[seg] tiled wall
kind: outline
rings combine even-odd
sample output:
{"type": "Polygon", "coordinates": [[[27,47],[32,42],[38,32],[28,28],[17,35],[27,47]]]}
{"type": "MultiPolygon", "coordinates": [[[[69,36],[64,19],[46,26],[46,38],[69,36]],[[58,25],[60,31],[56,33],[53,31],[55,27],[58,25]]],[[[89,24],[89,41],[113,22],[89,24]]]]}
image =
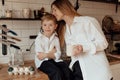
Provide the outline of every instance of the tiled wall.
{"type": "MultiPolygon", "coordinates": [[[[13,30],[18,33],[18,38],[22,39],[22,42],[17,42],[17,46],[18,44],[21,48],[23,52],[24,54],[25,52],[25,60],[31,59],[35,58],[33,57],[34,55],[34,46],[32,49],[31,54],[30,52],[26,52],[26,49],[30,47],[30,46],[34,40],[29,39],[29,36],[32,35],[37,35],[38,31],[39,33],[40,25],[40,21],[8,21],[2,20],[4,21],[0,21],[0,25],[5,24],[9,27],[8,28],[13,30]]],[[[78,11],[81,15],[86,15],[95,17],[99,20],[100,24],[102,20],[105,15],[110,15],[116,20],[120,20],[120,6],[118,9],[118,13],[115,12],[115,4],[100,3],[96,2],[82,1],[80,0],[79,2],[81,6],[80,7],[78,11]]],[[[44,7],[47,12],[50,12],[50,4],[54,1],[52,0],[5,0],[5,8],[7,9],[11,9],[13,12],[13,17],[19,17],[17,18],[23,17],[22,14],[22,9],[26,8],[30,8],[31,10],[31,11],[35,10],[36,9],[41,9],[39,8],[44,7]]],[[[1,44],[0,46],[0,63],[7,63],[8,61],[8,55],[4,56],[2,55],[1,44]]],[[[2,5],[1,0],[0,1],[0,14],[1,16],[2,5]]],[[[76,0],[69,0],[72,2],[73,6],[76,0]]],[[[32,12],[32,16],[30,17],[33,17],[33,12],[32,12]]],[[[10,33],[7,35],[11,35],[10,33]]],[[[0,32],[1,34],[1,30],[0,32]]],[[[9,50],[8,51],[9,53],[9,50]]]]}
{"type": "Polygon", "coordinates": [[[79,12],[83,15],[87,15],[95,17],[99,20],[100,24],[102,20],[105,15],[109,15],[113,17],[114,20],[120,20],[120,6],[119,6],[117,14],[115,10],[116,8],[115,4],[102,3],[98,2],[94,2],[90,1],[92,2],[88,1],[90,2],[86,1],[81,1],[81,6],[78,12],[79,12]]]}

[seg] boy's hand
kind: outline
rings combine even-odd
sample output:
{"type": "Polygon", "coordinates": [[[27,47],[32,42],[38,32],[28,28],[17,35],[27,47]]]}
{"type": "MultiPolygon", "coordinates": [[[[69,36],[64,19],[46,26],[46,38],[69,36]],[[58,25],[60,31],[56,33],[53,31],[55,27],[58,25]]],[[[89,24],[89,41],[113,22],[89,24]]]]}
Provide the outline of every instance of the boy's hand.
{"type": "Polygon", "coordinates": [[[41,60],[45,59],[47,56],[47,54],[45,53],[39,52],[39,55],[36,56],[41,60]]]}

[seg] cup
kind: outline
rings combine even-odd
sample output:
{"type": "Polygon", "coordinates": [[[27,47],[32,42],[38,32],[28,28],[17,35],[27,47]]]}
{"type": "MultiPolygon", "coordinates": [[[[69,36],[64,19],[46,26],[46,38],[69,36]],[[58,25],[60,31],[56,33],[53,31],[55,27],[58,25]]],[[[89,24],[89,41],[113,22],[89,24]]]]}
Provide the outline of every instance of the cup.
{"type": "Polygon", "coordinates": [[[23,18],[30,18],[30,9],[28,8],[24,8],[22,12],[23,12],[23,18]]]}
{"type": "Polygon", "coordinates": [[[73,45],[67,45],[66,50],[67,57],[68,56],[72,56],[73,50],[73,45]]]}
{"type": "Polygon", "coordinates": [[[6,17],[8,18],[12,18],[12,10],[6,10],[6,17]]]}

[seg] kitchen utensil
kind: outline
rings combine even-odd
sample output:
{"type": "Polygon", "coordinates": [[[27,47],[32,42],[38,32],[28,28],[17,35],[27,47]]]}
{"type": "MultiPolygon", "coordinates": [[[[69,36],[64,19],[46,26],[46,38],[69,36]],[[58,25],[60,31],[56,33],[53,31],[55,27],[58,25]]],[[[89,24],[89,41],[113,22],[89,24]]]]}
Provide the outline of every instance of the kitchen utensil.
{"type": "Polygon", "coordinates": [[[11,47],[14,47],[16,49],[20,49],[20,47],[16,45],[15,46],[13,42],[7,42],[3,40],[0,40],[1,43],[11,47]]]}
{"type": "Polygon", "coordinates": [[[8,32],[12,33],[13,35],[17,35],[17,33],[5,27],[2,27],[5,25],[0,25],[0,29],[4,30],[3,31],[7,33],[8,32]]]}
{"type": "Polygon", "coordinates": [[[0,43],[7,45],[13,44],[15,43],[11,42],[0,39],[0,43]]]}
{"type": "Polygon", "coordinates": [[[0,34],[2,36],[12,39],[17,41],[21,41],[21,39],[11,36],[6,35],[4,34],[0,34]]]}
{"type": "Polygon", "coordinates": [[[8,42],[12,44],[17,44],[13,41],[12,41],[0,38],[0,41],[3,41],[7,43],[8,42]]]}
{"type": "MultiPolygon", "coordinates": [[[[7,55],[7,46],[3,44],[2,45],[2,53],[3,55],[7,55]]],[[[2,34],[7,35],[7,33],[2,30],[2,34]]],[[[2,36],[1,35],[2,39],[8,39],[6,37],[2,36]]],[[[2,27],[7,28],[7,25],[4,24],[2,27]]]]}

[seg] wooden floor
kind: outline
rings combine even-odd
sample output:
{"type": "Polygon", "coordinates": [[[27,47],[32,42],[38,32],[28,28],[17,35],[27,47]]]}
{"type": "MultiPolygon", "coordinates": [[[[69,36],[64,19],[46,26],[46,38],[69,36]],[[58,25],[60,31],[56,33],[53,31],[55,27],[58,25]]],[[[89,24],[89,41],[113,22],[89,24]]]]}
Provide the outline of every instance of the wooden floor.
{"type": "MultiPolygon", "coordinates": [[[[30,75],[9,75],[7,71],[8,67],[7,65],[0,65],[0,80],[49,80],[47,75],[44,73],[40,71],[36,70],[35,73],[36,74],[30,75]]],[[[29,62],[25,63],[24,67],[25,66],[34,66],[33,62],[29,62]]]]}

